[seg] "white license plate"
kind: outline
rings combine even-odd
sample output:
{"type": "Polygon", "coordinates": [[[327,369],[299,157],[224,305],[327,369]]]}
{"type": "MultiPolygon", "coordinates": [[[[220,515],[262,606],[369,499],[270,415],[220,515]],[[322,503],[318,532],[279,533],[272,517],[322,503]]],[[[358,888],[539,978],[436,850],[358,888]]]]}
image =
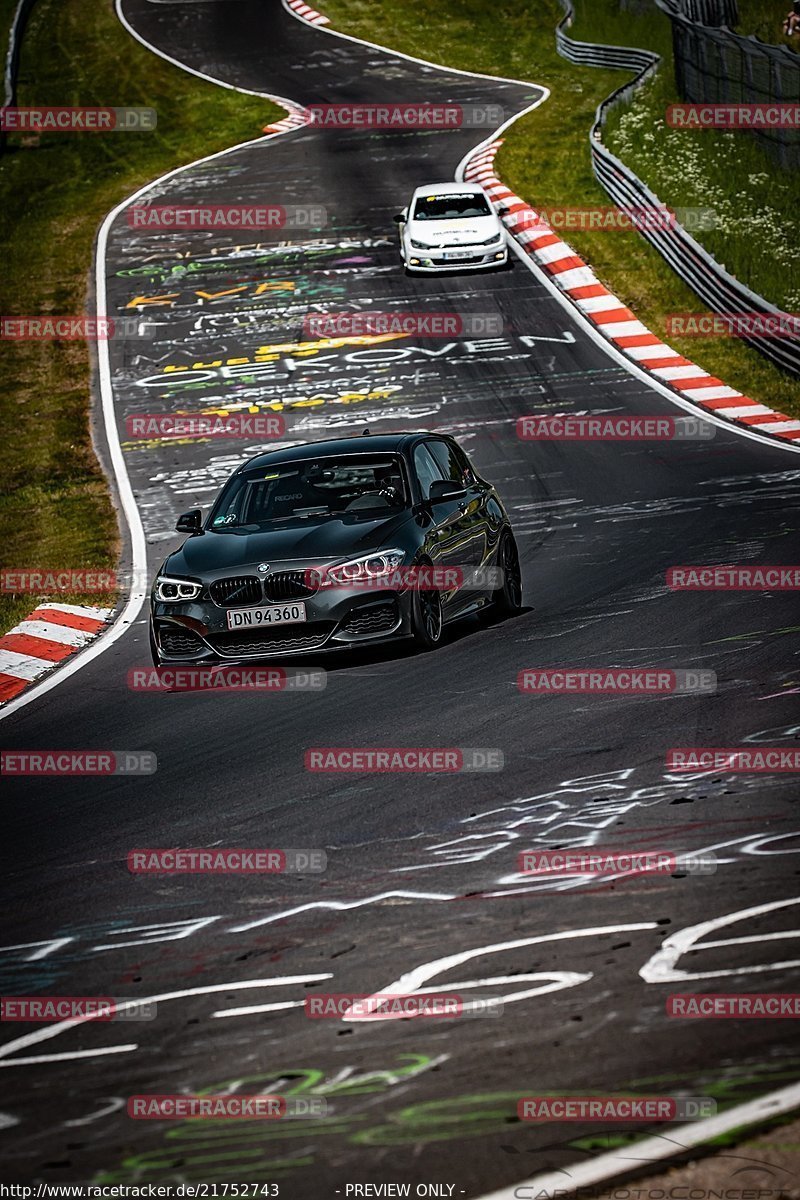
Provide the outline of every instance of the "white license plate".
{"type": "Polygon", "coordinates": [[[301,623],[307,620],[305,603],[290,603],[288,604],[233,610],[227,611],[227,625],[229,630],[253,628],[291,623],[301,623]]]}
{"type": "Polygon", "coordinates": [[[463,251],[450,251],[444,253],[444,258],[448,260],[455,260],[473,257],[473,252],[469,250],[465,250],[463,251]]]}

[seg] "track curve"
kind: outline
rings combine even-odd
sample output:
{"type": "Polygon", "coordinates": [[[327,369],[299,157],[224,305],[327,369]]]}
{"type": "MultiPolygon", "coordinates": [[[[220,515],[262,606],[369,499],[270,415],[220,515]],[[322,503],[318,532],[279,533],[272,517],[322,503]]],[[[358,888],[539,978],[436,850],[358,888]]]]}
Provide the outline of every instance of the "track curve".
{"type": "MultiPolygon", "coordinates": [[[[284,412],[289,442],[355,429],[440,428],[454,433],[501,492],[518,531],[529,609],[521,618],[488,628],[465,622],[432,657],[387,652],[328,662],[328,689],[319,695],[150,695],[127,690],[127,670],[147,661],[146,628],[140,620],[93,662],[3,723],[5,748],[109,746],[155,751],[160,770],[150,778],[7,781],[5,934],[0,961],[3,992],[162,996],[154,1022],[35,1031],[3,1054],[14,1085],[8,1161],[22,1180],[281,1180],[281,1196],[324,1197],[353,1182],[446,1182],[468,1197],[583,1156],[571,1129],[515,1123],[513,1096],[535,1092],[661,1087],[737,1098],[770,1090],[792,1052],[780,1022],[743,1022],[733,1055],[727,1024],[670,1022],[663,1014],[670,976],[639,974],[669,934],[717,918],[724,938],[792,932],[792,907],[767,907],[794,895],[796,841],[791,776],[675,778],[664,770],[670,745],[796,744],[796,625],[791,593],[669,593],[663,573],[679,562],[800,563],[797,459],[788,451],[720,429],[711,443],[521,443],[514,420],[532,411],[675,414],[674,406],[604,353],[529,269],[413,281],[400,273],[390,216],[423,178],[451,178],[478,133],[335,133],[307,127],[271,141],[249,143],[152,185],[153,204],[269,202],[324,205],[329,221],[321,233],[254,238],[132,229],[121,214],[110,227],[106,254],[109,313],[145,313],[154,337],[112,346],[110,374],[121,442],[153,569],[175,543],[175,514],[208,501],[234,464],[257,446],[126,443],[126,416],[233,406],[284,412]],[[202,1132],[127,1120],[120,1102],[133,1093],[216,1090],[244,1079],[328,1098],[328,1117],[289,1129],[202,1132]],[[309,986],[341,992],[377,992],[428,962],[441,987],[488,978],[487,994],[533,993],[508,1001],[501,1019],[446,1022],[309,1023],[297,1008],[309,986]],[[368,306],[502,314],[502,339],[297,349],[305,311],[368,306]],[[540,885],[515,874],[520,848],[594,844],[713,851],[722,861],[717,874],[540,885]],[[125,863],[133,846],[324,846],[330,863],[325,876],[132,878],[125,863]],[[501,776],[347,778],[304,773],[308,745],[498,746],[506,758],[501,776]],[[720,679],[715,696],[534,698],[516,691],[519,669],[564,665],[710,668],[720,679]]],[[[123,0],[124,17],[144,40],[198,72],[305,105],[314,101],[449,99],[523,109],[541,96],[536,86],[455,75],[302,26],[274,0],[212,0],[196,4],[123,0]]],[[[700,990],[789,990],[788,946],[748,941],[680,959],[700,990]]]]}

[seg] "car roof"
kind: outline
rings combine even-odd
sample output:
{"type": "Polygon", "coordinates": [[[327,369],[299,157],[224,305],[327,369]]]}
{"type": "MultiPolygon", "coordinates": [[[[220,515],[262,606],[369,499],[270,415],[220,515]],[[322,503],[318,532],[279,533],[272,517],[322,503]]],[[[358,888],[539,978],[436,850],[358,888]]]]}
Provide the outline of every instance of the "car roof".
{"type": "Polygon", "coordinates": [[[293,461],[313,459],[321,454],[330,455],[360,453],[402,453],[414,441],[420,437],[435,436],[447,436],[423,430],[376,435],[363,435],[306,443],[278,450],[265,452],[250,459],[241,466],[241,471],[293,461]]]}
{"type": "Polygon", "coordinates": [[[449,183],[438,183],[419,186],[414,193],[414,197],[421,195],[435,195],[462,194],[485,194],[485,189],[480,185],[469,183],[447,182],[449,183]]]}

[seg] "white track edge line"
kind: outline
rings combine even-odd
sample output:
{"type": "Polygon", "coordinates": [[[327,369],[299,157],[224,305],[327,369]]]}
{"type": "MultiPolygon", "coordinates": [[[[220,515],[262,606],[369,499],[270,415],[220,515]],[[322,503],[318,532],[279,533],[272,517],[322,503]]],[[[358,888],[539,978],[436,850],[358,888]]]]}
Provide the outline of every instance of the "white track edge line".
{"type": "MultiPolygon", "coordinates": [[[[682,397],[669,389],[600,333],[598,328],[555,283],[549,274],[523,248],[509,230],[510,247],[522,261],[581,326],[590,338],[631,374],[680,408],[717,426],[760,444],[780,448],[790,452],[800,453],[800,446],[774,438],[761,436],[728,420],[716,416],[716,410],[709,410],[682,397]]],[[[472,158],[493,141],[507,128],[531,109],[529,108],[512,117],[463,158],[456,169],[457,180],[463,183],[465,170],[472,158]]]]}
{"type": "MultiPolygon", "coordinates": [[[[147,570],[147,546],[141,518],[133,493],[118,435],[111,377],[109,347],[106,341],[98,340],[98,371],[103,423],[123,517],[127,523],[131,541],[131,576],[133,580],[145,579],[147,570]]],[[[101,632],[91,644],[60,664],[53,664],[53,670],[43,679],[0,707],[0,721],[47,693],[103,653],[128,630],[140,612],[149,592],[140,583],[131,588],[124,607],[106,632],[101,632]]],[[[249,146],[263,143],[296,131],[286,130],[245,141],[171,170],[144,185],[124,199],[105,216],[98,233],[95,260],[95,308],[97,314],[105,314],[107,301],[106,282],[106,250],[111,225],[124,209],[152,189],[184,171],[249,146]]],[[[116,13],[123,25],[133,37],[149,50],[183,70],[207,81],[236,91],[245,92],[188,67],[152,46],[131,27],[122,13],[122,0],[115,0],[116,13]]],[[[290,112],[302,109],[297,103],[266,92],[248,92],[279,104],[290,112]]]]}
{"type": "MultiPolygon", "coordinates": [[[[598,332],[594,326],[522,249],[511,235],[511,248],[571,315],[584,326],[589,337],[634,376],[679,407],[716,425],[763,445],[773,445],[788,451],[800,452],[800,448],[777,439],[763,437],[728,421],[715,417],[712,412],[683,399],[660,384],[598,332]]],[[[143,590],[134,608],[135,593],[131,594],[125,608],[107,634],[101,634],[93,644],[77,654],[40,683],[36,684],[0,708],[0,721],[53,688],[100,654],[122,635],[141,609],[146,594],[143,590]]],[[[534,103],[509,118],[463,157],[456,170],[456,179],[462,182],[465,165],[515,122],[535,109],[550,96],[550,89],[538,84],[442,66],[326,27],[312,26],[322,33],[376,49],[397,57],[446,72],[539,88],[542,94],[534,103]]],[[[118,450],[122,474],[116,473],[120,496],[131,533],[132,544],[140,531],[144,548],[144,535],[119,444],[115,421],[109,424],[108,406],[113,419],[113,396],[107,398],[106,387],[111,388],[107,346],[99,341],[101,386],[104,420],[113,464],[118,450]],[[125,489],[129,494],[134,514],[133,519],[126,508],[125,489]],[[104,365],[109,379],[104,381],[104,365]]],[[[185,170],[237,150],[293,131],[282,131],[236,145],[167,172],[128,197],[107,215],[98,234],[97,277],[100,281],[100,250],[104,257],[110,225],[123,209],[151,188],[185,170]]],[[[228,89],[273,100],[291,112],[303,106],[272,94],[238,88],[187,66],[150,44],[130,26],[121,10],[122,0],[115,0],[115,8],[120,21],[135,39],[158,56],[189,73],[228,89]]],[[[310,25],[283,0],[281,5],[294,19],[310,25]]],[[[96,306],[99,313],[101,289],[98,285],[96,306]]],[[[105,305],[105,278],[103,274],[102,293],[105,305]]]]}
{"type": "MultiPolygon", "coordinates": [[[[543,90],[549,95],[549,90],[541,85],[528,81],[482,73],[451,67],[414,56],[334,29],[329,26],[312,26],[322,33],[374,49],[395,57],[444,72],[474,78],[513,84],[528,88],[534,87],[543,90]]],[[[290,7],[288,0],[282,0],[283,8],[294,18],[309,27],[312,23],[290,7]]]]}
{"type": "Polygon", "coordinates": [[[15,89],[12,67],[12,63],[15,55],[24,0],[18,0],[13,14],[9,32],[4,71],[4,102],[6,106],[10,105],[15,89]]]}
{"type": "MultiPolygon", "coordinates": [[[[134,499],[117,432],[110,379],[110,364],[107,344],[99,342],[102,409],[121,502],[130,527],[134,571],[139,552],[146,566],[146,546],[141,518],[134,499]]],[[[800,1106],[800,1084],[771,1093],[693,1126],[681,1127],[674,1133],[685,1138],[687,1149],[739,1125],[752,1124],[768,1116],[774,1116],[800,1106]]],[[[41,695],[101,653],[126,631],[147,598],[144,589],[133,589],[123,612],[109,631],[65,667],[0,710],[0,720],[41,695]]],[[[677,405],[696,414],[699,408],[662,387],[602,336],[512,238],[512,248],[576,320],[580,319],[590,337],[630,372],[677,405]]],[[[105,217],[98,235],[96,266],[97,290],[96,309],[105,309],[105,253],[110,226],[125,206],[159,183],[185,170],[253,143],[245,142],[168,172],[127,197],[105,217]]],[[[620,1165],[615,1153],[597,1158],[590,1164],[581,1161],[570,1174],[574,1189],[634,1169],[629,1165],[620,1165]]],[[[117,15],[131,35],[156,54],[189,73],[228,89],[272,99],[292,111],[281,99],[266,93],[249,91],[215,79],[181,63],[150,45],[130,26],[121,11],[121,0],[115,0],[117,15]]],[[[554,1175],[534,1177],[526,1183],[481,1196],[477,1200],[519,1200],[518,1189],[523,1186],[563,1188],[565,1171],[554,1175]]],[[[537,107],[551,94],[545,87],[539,99],[501,125],[459,163],[455,177],[461,182],[466,163],[511,124],[537,107]]],[[[800,448],[772,439],[766,439],[702,411],[702,415],[713,423],[753,440],[800,452],[800,448]]],[[[439,66],[325,27],[314,26],[325,33],[371,47],[426,66],[439,66]]],[[[654,1147],[653,1162],[678,1154],[673,1146],[665,1146],[661,1139],[651,1138],[630,1148],[642,1152],[654,1147]]],[[[474,77],[534,86],[525,82],[444,67],[438,69],[474,77]]],[[[297,20],[305,20],[289,7],[287,0],[282,0],[283,7],[297,20]]],[[[253,142],[264,141],[283,134],[272,134],[253,142]]]]}
{"type": "MultiPolygon", "coordinates": [[[[720,1117],[710,1118],[694,1127],[683,1127],[678,1131],[695,1144],[741,1123],[753,1123],[763,1115],[774,1115],[800,1105],[800,1085],[795,1085],[728,1111],[720,1117]],[[787,1093],[791,1098],[791,1103],[783,1103],[787,1093]],[[765,1108],[773,1108],[772,1114],[764,1114],[765,1108]],[[707,1133],[710,1126],[719,1126],[707,1133]]],[[[575,319],[580,319],[590,337],[630,372],[686,411],[697,414],[698,406],[685,401],[653,380],[649,375],[598,333],[594,327],[563,294],[512,238],[512,247],[518,255],[544,283],[575,319]]],[[[448,68],[324,27],[319,32],[371,47],[420,64],[463,75],[531,86],[528,82],[448,68]]],[[[542,88],[543,93],[539,99],[501,125],[461,160],[456,171],[456,178],[462,182],[465,164],[518,119],[534,109],[550,96],[550,89],[542,88]]],[[[700,410],[703,416],[714,424],[764,444],[778,445],[784,449],[800,452],[800,446],[794,447],[772,439],[766,439],[700,410]]],[[[604,1161],[616,1155],[598,1157],[593,1164],[580,1163],[573,1172],[572,1179],[591,1168],[602,1170],[604,1161]]],[[[507,1189],[485,1195],[477,1200],[517,1200],[515,1190],[507,1189]]],[[[542,1187],[550,1177],[563,1187],[563,1172],[555,1176],[541,1176],[531,1181],[542,1187]]],[[[676,1152],[671,1146],[665,1150],[659,1139],[649,1139],[657,1147],[660,1159],[676,1152]]],[[[296,19],[310,24],[289,7],[287,0],[282,0],[283,8],[296,19]]],[[[630,1167],[618,1167],[613,1173],[619,1174],[630,1167]]],[[[636,1147],[640,1151],[649,1145],[646,1141],[636,1147]]],[[[574,1186],[593,1181],[584,1178],[574,1186]]],[[[116,0],[118,8],[122,0],[116,0]]]]}
{"type": "MultiPolygon", "coordinates": [[[[147,49],[166,61],[186,72],[223,88],[243,94],[274,100],[289,111],[303,107],[297,103],[269,93],[240,87],[222,80],[189,66],[150,43],[129,23],[122,10],[122,0],[115,0],[115,8],[117,17],[131,36],[147,49]]],[[[205,159],[198,159],[197,162],[203,162],[205,159]]]]}
{"type": "Polygon", "coordinates": [[[758,1123],[800,1107],[800,1083],[796,1083],[732,1108],[721,1114],[653,1136],[599,1156],[590,1162],[582,1161],[570,1167],[532,1177],[513,1185],[479,1196],[474,1200],[544,1200],[555,1195],[566,1196],[579,1189],[645,1168],[644,1158],[655,1165],[736,1128],[758,1123]]]}
{"type": "MultiPolygon", "coordinates": [[[[717,426],[764,445],[777,446],[791,452],[800,452],[800,447],[776,438],[762,436],[727,420],[715,417],[714,412],[685,399],[662,385],[645,370],[599,333],[595,327],[552,281],[548,274],[523,252],[509,230],[512,248],[559,301],[585,329],[590,338],[633,375],[665,398],[692,415],[700,416],[717,426]]],[[[333,29],[329,26],[322,27],[312,26],[324,34],[366,46],[415,63],[451,73],[540,89],[542,94],[534,103],[514,114],[489,134],[462,158],[456,169],[456,180],[463,183],[466,166],[515,122],[535,109],[550,96],[551,90],[545,86],[528,81],[474,72],[443,66],[333,29]]],[[[309,27],[309,22],[289,6],[288,0],[282,0],[283,8],[294,18],[309,27]]]]}
{"type": "Polygon", "coordinates": [[[762,447],[766,446],[800,454],[800,446],[775,438],[765,437],[716,415],[717,410],[706,409],[670,390],[601,334],[597,328],[578,309],[557,286],[546,272],[511,237],[511,248],[559,302],[585,330],[590,339],[600,346],[633,376],[683,410],[720,428],[744,438],[758,442],[762,447]]]}

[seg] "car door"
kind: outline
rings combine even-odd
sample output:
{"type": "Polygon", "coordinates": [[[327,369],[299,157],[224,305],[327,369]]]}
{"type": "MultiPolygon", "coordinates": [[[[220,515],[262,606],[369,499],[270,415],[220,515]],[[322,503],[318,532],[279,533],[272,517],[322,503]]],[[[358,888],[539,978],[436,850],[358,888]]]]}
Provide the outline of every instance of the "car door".
{"type": "Polygon", "coordinates": [[[487,581],[486,595],[490,595],[495,590],[496,580],[493,576],[492,568],[496,565],[498,548],[507,519],[494,487],[481,478],[474,469],[464,450],[456,442],[451,442],[454,454],[462,465],[464,482],[468,488],[470,496],[476,499],[478,506],[477,511],[483,534],[482,559],[483,572],[481,577],[487,581]]]}
{"type": "MultiPolygon", "coordinates": [[[[423,547],[423,551],[437,567],[463,569],[465,565],[464,555],[463,516],[463,500],[449,499],[437,501],[422,517],[427,524],[423,547]]],[[[426,442],[420,442],[414,449],[413,462],[422,500],[428,500],[432,481],[446,479],[437,460],[432,456],[426,442]]],[[[442,600],[446,615],[450,616],[463,605],[462,597],[464,593],[459,587],[442,592],[442,600]]]]}
{"type": "Polygon", "coordinates": [[[473,472],[466,456],[454,442],[445,438],[432,438],[425,444],[447,479],[466,489],[467,494],[459,503],[459,535],[463,549],[462,564],[466,568],[477,570],[487,565],[491,553],[490,548],[491,534],[486,503],[486,488],[473,472]]]}

